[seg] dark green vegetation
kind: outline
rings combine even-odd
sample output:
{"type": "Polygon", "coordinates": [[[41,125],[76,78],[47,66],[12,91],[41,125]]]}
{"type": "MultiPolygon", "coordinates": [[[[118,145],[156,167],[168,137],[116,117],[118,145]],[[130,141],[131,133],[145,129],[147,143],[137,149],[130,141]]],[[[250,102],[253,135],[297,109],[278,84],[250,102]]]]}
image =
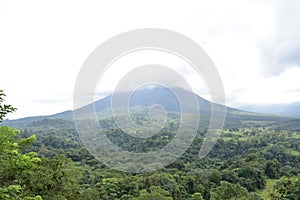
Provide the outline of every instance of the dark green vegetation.
{"type": "MultiPolygon", "coordinates": [[[[68,119],[40,119],[19,127],[19,132],[4,126],[0,128],[0,199],[106,199],[134,199],[139,200],[156,199],[188,199],[192,200],[207,199],[217,200],[236,199],[246,200],[271,199],[285,199],[295,200],[300,199],[300,121],[296,119],[266,116],[249,115],[236,111],[228,114],[225,128],[221,132],[221,136],[214,148],[206,158],[200,159],[198,155],[199,149],[207,131],[202,125],[193,143],[187,151],[175,162],[163,169],[155,172],[141,174],[125,173],[109,169],[93,157],[82,145],[72,121],[68,119]]],[[[165,145],[173,138],[178,126],[177,122],[170,120],[160,133],[150,138],[138,140],[127,136],[115,125],[113,119],[109,118],[99,121],[106,130],[107,137],[115,144],[129,151],[144,152],[159,149],[165,145]]],[[[142,124],[144,119],[140,118],[142,124]]]]}

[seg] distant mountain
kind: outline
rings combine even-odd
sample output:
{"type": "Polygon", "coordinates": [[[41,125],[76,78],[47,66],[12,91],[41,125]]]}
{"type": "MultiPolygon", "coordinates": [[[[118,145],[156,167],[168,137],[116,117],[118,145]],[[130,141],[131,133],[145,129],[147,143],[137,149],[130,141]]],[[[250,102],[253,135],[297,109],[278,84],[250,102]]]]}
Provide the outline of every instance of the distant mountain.
{"type": "MultiPolygon", "coordinates": [[[[192,114],[199,114],[194,112],[198,109],[189,104],[191,99],[196,99],[200,108],[200,114],[203,115],[210,115],[211,109],[211,102],[204,99],[192,92],[179,88],[172,88],[171,90],[164,87],[154,87],[152,88],[143,88],[138,90],[132,94],[128,103],[130,112],[131,111],[134,113],[140,113],[148,111],[149,107],[159,104],[168,112],[175,113],[180,113],[181,109],[180,104],[175,95],[172,91],[173,91],[179,96],[184,97],[184,100],[180,103],[184,103],[185,111],[192,114]]],[[[74,111],[74,112],[79,113],[83,116],[85,116],[95,112],[102,118],[110,117],[112,115],[111,108],[112,95],[108,95],[108,96],[97,101],[92,104],[85,106],[74,111]]],[[[40,120],[45,119],[64,119],[73,120],[73,111],[69,110],[71,111],[66,111],[52,115],[46,116],[40,116],[30,117],[14,120],[5,120],[1,125],[19,126],[23,126],[31,122],[40,120]]],[[[121,101],[126,101],[125,97],[130,94],[125,92],[123,93],[114,94],[114,98],[115,98],[121,101]]],[[[238,110],[231,108],[226,108],[228,112],[239,112],[238,110]]]]}
{"type": "Polygon", "coordinates": [[[252,112],[269,114],[273,114],[285,116],[300,116],[300,102],[294,102],[296,103],[286,104],[282,104],[264,105],[250,105],[239,107],[239,109],[252,112]]]}
{"type": "MultiPolygon", "coordinates": [[[[163,87],[155,87],[153,88],[146,88],[138,90],[132,94],[128,103],[130,109],[135,110],[135,108],[146,109],[154,105],[161,105],[166,111],[171,112],[181,112],[181,107],[180,103],[183,103],[182,107],[186,107],[185,111],[189,113],[196,114],[200,113],[195,113],[196,108],[192,106],[191,101],[194,97],[197,101],[200,109],[201,114],[210,114],[211,110],[211,102],[206,100],[192,92],[179,88],[172,88],[171,90],[163,87]],[[185,98],[179,103],[175,95],[175,93],[179,96],[185,98]]],[[[119,101],[124,102],[126,101],[126,96],[131,94],[124,92],[126,93],[118,93],[113,97],[110,95],[104,98],[97,101],[93,104],[86,106],[75,111],[83,114],[85,113],[89,113],[94,110],[98,113],[104,112],[108,113],[111,109],[111,104],[112,98],[118,99],[119,101]]],[[[237,109],[230,108],[226,108],[229,112],[238,111],[237,109]]],[[[55,116],[61,116],[61,112],[59,114],[55,116]]]]}
{"type": "MultiPolygon", "coordinates": [[[[148,111],[151,106],[159,104],[166,110],[169,115],[178,119],[181,109],[179,102],[174,94],[169,89],[162,87],[156,87],[152,88],[144,88],[138,90],[131,95],[128,103],[129,111],[134,114],[139,115],[148,114],[148,111]]],[[[108,96],[97,101],[91,104],[78,109],[74,111],[66,111],[52,115],[46,116],[40,116],[30,117],[14,120],[5,120],[0,125],[6,125],[17,128],[26,126],[32,122],[39,121],[45,119],[56,119],[73,120],[73,113],[78,113],[84,118],[90,114],[97,113],[98,118],[108,118],[112,116],[111,103],[113,96],[109,94],[108,96]]],[[[200,125],[205,127],[209,124],[211,111],[211,102],[206,100],[192,92],[179,88],[171,88],[178,95],[185,98],[181,102],[186,109],[187,114],[195,114],[200,115],[201,120],[200,125]],[[198,110],[189,102],[192,98],[196,99],[200,108],[200,113],[194,111],[198,110]]],[[[246,121],[246,122],[259,121],[282,121],[281,117],[272,116],[263,114],[260,114],[249,112],[214,104],[218,107],[222,107],[226,109],[226,125],[229,127],[237,127],[246,121]]],[[[121,101],[126,101],[125,97],[129,95],[129,93],[120,93],[114,94],[114,98],[115,98],[121,101]]],[[[250,108],[249,111],[253,111],[250,108]]]]}

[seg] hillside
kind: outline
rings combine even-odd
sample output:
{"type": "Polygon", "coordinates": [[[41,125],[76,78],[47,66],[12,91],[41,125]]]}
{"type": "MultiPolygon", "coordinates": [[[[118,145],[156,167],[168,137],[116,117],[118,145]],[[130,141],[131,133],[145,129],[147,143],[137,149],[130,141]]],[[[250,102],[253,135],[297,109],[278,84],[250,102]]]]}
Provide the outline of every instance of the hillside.
{"type": "MultiPolygon", "coordinates": [[[[129,110],[132,114],[143,115],[147,114],[151,106],[159,104],[164,108],[171,118],[178,118],[180,113],[181,107],[174,94],[168,89],[161,87],[157,87],[139,90],[132,95],[129,102],[129,110]]],[[[26,126],[32,122],[44,119],[58,119],[73,120],[73,112],[76,112],[85,117],[94,112],[95,110],[99,119],[104,119],[112,116],[111,107],[112,95],[108,95],[92,104],[85,106],[74,111],[65,111],[56,114],[45,116],[38,116],[30,117],[14,120],[4,120],[1,125],[8,125],[17,128],[26,126]]],[[[225,107],[226,111],[225,127],[237,127],[243,123],[242,121],[269,121],[281,123],[287,120],[291,120],[294,118],[288,118],[264,114],[258,114],[227,107],[225,107]]],[[[187,99],[196,98],[200,109],[200,113],[195,113],[195,109],[189,105],[183,105],[187,108],[186,110],[192,114],[200,114],[201,118],[200,125],[206,128],[210,120],[211,102],[208,101],[199,96],[194,93],[178,88],[172,88],[172,90],[176,90],[176,92],[187,99]]],[[[117,93],[114,97],[122,100],[128,94],[122,93],[117,93]]]]}

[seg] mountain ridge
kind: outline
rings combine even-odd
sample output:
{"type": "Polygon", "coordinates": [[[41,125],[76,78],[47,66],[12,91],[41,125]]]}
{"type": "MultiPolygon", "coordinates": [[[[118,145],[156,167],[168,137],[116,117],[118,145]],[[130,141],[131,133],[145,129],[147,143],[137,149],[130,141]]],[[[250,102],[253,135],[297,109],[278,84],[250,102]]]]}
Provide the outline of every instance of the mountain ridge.
{"type": "MultiPolygon", "coordinates": [[[[130,102],[129,100],[128,104],[129,112],[134,114],[138,114],[147,112],[148,113],[151,106],[159,104],[168,112],[175,114],[180,114],[181,108],[178,101],[176,97],[172,91],[174,91],[187,99],[184,103],[188,103],[189,98],[193,98],[196,97],[199,107],[200,113],[195,113],[195,108],[189,105],[185,105],[187,109],[185,110],[193,114],[200,114],[204,120],[207,125],[210,119],[211,109],[212,102],[209,101],[192,92],[185,90],[181,88],[172,88],[172,90],[162,87],[155,87],[153,88],[140,89],[131,94],[130,102]]],[[[108,118],[112,116],[111,106],[112,96],[113,95],[109,95],[100,99],[91,104],[82,107],[73,111],[71,110],[65,111],[51,115],[41,116],[37,116],[29,117],[13,120],[4,120],[0,125],[6,125],[18,128],[19,127],[23,127],[32,122],[41,120],[46,119],[60,119],[73,120],[73,112],[79,113],[83,116],[93,114],[95,110],[98,118],[108,118]]],[[[252,120],[264,118],[270,118],[274,116],[270,115],[267,115],[250,112],[228,107],[222,105],[214,104],[225,108],[228,117],[226,121],[239,120],[239,118],[252,120]]],[[[124,92],[115,94],[114,98],[121,99],[128,94],[128,92],[124,92]]]]}
{"type": "Polygon", "coordinates": [[[286,116],[291,116],[300,117],[300,102],[295,102],[293,103],[276,104],[260,105],[261,104],[255,105],[251,105],[237,107],[239,108],[237,109],[241,109],[246,111],[259,113],[272,114],[286,116]]]}

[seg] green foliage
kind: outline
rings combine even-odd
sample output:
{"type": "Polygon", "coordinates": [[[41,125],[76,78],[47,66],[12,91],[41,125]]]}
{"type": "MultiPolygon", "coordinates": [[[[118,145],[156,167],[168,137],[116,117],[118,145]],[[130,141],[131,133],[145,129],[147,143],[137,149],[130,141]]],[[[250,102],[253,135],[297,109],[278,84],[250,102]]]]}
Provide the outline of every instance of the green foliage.
{"type": "MultiPolygon", "coordinates": [[[[38,158],[36,152],[21,153],[20,148],[25,145],[25,146],[29,144],[34,141],[35,137],[34,136],[18,140],[16,139],[18,132],[17,131],[5,126],[0,127],[0,168],[0,195],[1,199],[15,199],[21,197],[21,196],[25,198],[23,191],[22,184],[20,184],[22,176],[27,173],[35,167],[40,162],[40,158],[38,158]]],[[[39,199],[38,195],[35,199],[39,199]]],[[[29,199],[29,197],[26,198],[29,199]]]]}
{"type": "Polygon", "coordinates": [[[279,176],[281,166],[280,161],[279,163],[277,159],[273,159],[273,160],[268,161],[266,167],[265,174],[270,178],[275,179],[273,178],[278,178],[279,176]]]}
{"type": "Polygon", "coordinates": [[[133,199],[135,200],[172,200],[172,196],[171,198],[170,195],[168,191],[164,190],[157,186],[153,186],[150,188],[150,192],[145,191],[147,190],[142,190],[140,196],[136,198],[133,199]]]}
{"type": "Polygon", "coordinates": [[[14,182],[13,180],[15,179],[23,173],[32,168],[37,164],[40,160],[35,152],[30,152],[24,154],[19,151],[20,145],[30,143],[33,141],[34,136],[25,139],[19,140],[14,139],[17,135],[18,131],[12,129],[4,126],[5,127],[0,127],[0,157],[1,155],[0,165],[1,169],[0,174],[1,179],[0,184],[7,185],[14,182]]]}
{"type": "MultiPolygon", "coordinates": [[[[46,199],[77,199],[79,189],[77,187],[77,182],[79,174],[72,161],[64,156],[57,155],[51,159],[45,159],[47,158],[40,159],[37,153],[32,151],[25,151],[36,139],[36,135],[31,135],[27,137],[20,137],[20,132],[6,126],[1,126],[0,129],[0,199],[7,200],[19,199],[30,200],[41,200],[43,195],[46,199]]],[[[4,93],[0,89],[0,122],[6,114],[15,110],[12,106],[6,105],[2,105],[4,93]]]]}
{"type": "Polygon", "coordinates": [[[86,189],[86,190],[82,192],[80,199],[81,200],[100,200],[100,193],[95,189],[90,188],[86,189]]]}
{"type": "Polygon", "coordinates": [[[247,190],[238,184],[232,184],[225,181],[222,181],[220,186],[216,187],[217,188],[212,189],[211,194],[211,200],[221,200],[219,199],[226,200],[250,200],[261,199],[255,195],[251,194],[249,194],[247,190]]]}
{"type": "Polygon", "coordinates": [[[198,193],[194,193],[191,197],[191,200],[203,200],[202,194],[197,192],[198,193]]]}
{"type": "MultiPolygon", "coordinates": [[[[59,191],[72,191],[77,199],[92,198],[110,199],[159,198],[171,198],[176,200],[197,198],[210,199],[218,193],[214,189],[222,186],[221,182],[226,182],[235,187],[239,187],[240,191],[246,191],[247,199],[260,199],[257,194],[249,193],[253,191],[260,192],[265,186],[266,177],[278,178],[287,173],[291,175],[299,172],[297,166],[300,157],[287,154],[285,148],[300,150],[299,138],[295,137],[298,133],[293,132],[292,137],[284,129],[279,132],[271,127],[261,128],[242,128],[223,131],[225,135],[232,138],[228,140],[220,139],[209,156],[203,159],[198,160],[198,150],[206,131],[200,130],[192,145],[181,158],[161,171],[139,175],[115,172],[107,168],[86,151],[81,145],[75,128],[71,121],[63,120],[44,119],[33,123],[20,133],[22,137],[29,137],[30,133],[37,134],[37,140],[30,149],[38,151],[40,155],[45,157],[39,165],[40,170],[36,170],[33,183],[25,183],[31,186],[29,195],[39,195],[51,199],[50,194],[47,190],[52,191],[53,195],[66,197],[68,193],[59,191]],[[54,171],[49,170],[50,165],[42,167],[44,160],[51,161],[57,154],[63,154],[74,161],[78,167],[69,167],[75,172],[79,167],[82,171],[82,179],[80,176],[69,179],[64,183],[73,182],[72,186],[66,190],[61,187],[54,189],[51,177],[54,171]],[[157,187],[168,192],[167,196],[152,191],[151,187],[157,187]],[[285,142],[286,137],[290,138],[290,142],[285,142]],[[288,163],[289,170],[283,169],[288,163]],[[41,171],[48,172],[40,175],[41,171]],[[42,188],[50,188],[46,190],[42,188]]],[[[118,129],[110,129],[112,121],[105,121],[107,128],[106,133],[117,145],[125,147],[129,150],[140,151],[155,149],[161,145],[159,139],[163,137],[174,134],[166,128],[161,134],[153,138],[149,138],[141,144],[137,141],[124,137],[118,129]]]]}
{"type": "MultiPolygon", "coordinates": [[[[117,173],[107,168],[96,160],[87,151],[82,148],[75,129],[70,122],[63,120],[45,120],[39,122],[35,122],[22,131],[22,136],[27,136],[28,131],[37,134],[37,141],[32,148],[37,150],[40,154],[49,158],[59,154],[63,154],[73,160],[83,171],[83,177],[76,181],[80,184],[73,188],[74,193],[80,194],[78,199],[90,196],[95,196],[92,198],[111,199],[158,198],[187,199],[200,198],[200,195],[204,199],[211,199],[215,195],[223,195],[214,190],[217,188],[232,188],[241,192],[246,197],[240,197],[240,199],[262,199],[251,191],[258,192],[265,188],[266,177],[279,178],[285,173],[296,174],[300,157],[287,154],[286,148],[293,149],[296,151],[300,150],[299,139],[295,135],[299,134],[294,132],[292,138],[289,136],[288,131],[282,130],[279,132],[271,127],[261,128],[251,127],[228,130],[222,130],[226,135],[233,138],[229,140],[220,139],[209,156],[201,160],[197,159],[199,147],[205,134],[205,130],[200,130],[192,145],[180,159],[170,165],[165,169],[157,172],[140,175],[121,173],[117,173]],[[167,196],[152,191],[150,187],[158,187],[164,191],[169,192],[167,196]],[[288,164],[290,170],[283,170],[282,166],[288,164]],[[222,181],[230,184],[230,186],[222,185],[222,181]],[[290,138],[289,143],[285,142],[286,137],[290,138]],[[201,170],[193,172],[192,168],[201,170]]],[[[123,136],[118,129],[112,129],[106,128],[106,133],[117,145],[122,146],[134,151],[143,151],[146,149],[154,149],[163,144],[158,141],[165,136],[172,135],[172,131],[166,129],[153,139],[149,138],[141,144],[140,141],[132,140],[123,136]]],[[[108,128],[112,122],[108,121],[105,122],[108,128]]],[[[33,194],[45,194],[37,192],[33,194]]],[[[41,182],[46,182],[48,178],[47,179],[41,182]]]]}
{"type": "Polygon", "coordinates": [[[21,186],[17,185],[10,185],[6,187],[0,187],[0,198],[4,200],[8,200],[10,199],[17,198],[17,197],[21,190],[21,186]]]}
{"type": "Polygon", "coordinates": [[[100,189],[100,194],[101,198],[106,199],[116,199],[119,195],[120,192],[119,183],[117,179],[118,178],[104,178],[106,179],[102,179],[102,181],[100,189]]]}
{"type": "Polygon", "coordinates": [[[292,178],[287,177],[283,177],[278,180],[273,186],[271,189],[270,195],[272,200],[295,200],[299,200],[300,198],[300,174],[296,177],[290,177],[292,178]]]}
{"type": "Polygon", "coordinates": [[[38,194],[47,199],[55,199],[54,196],[61,196],[67,199],[74,199],[78,198],[79,194],[79,190],[77,182],[78,178],[80,178],[80,174],[71,160],[62,155],[57,155],[51,159],[43,158],[40,164],[31,171],[26,174],[22,179],[22,184],[26,185],[26,189],[31,192],[29,193],[34,195],[38,194]]]}
{"type": "Polygon", "coordinates": [[[3,90],[0,90],[0,122],[4,119],[5,115],[9,114],[7,113],[11,113],[17,110],[15,109],[17,108],[15,108],[10,105],[3,104],[5,95],[3,90]]]}
{"type": "Polygon", "coordinates": [[[238,170],[238,176],[241,177],[241,182],[240,180],[241,185],[247,188],[249,192],[250,191],[254,191],[257,189],[263,189],[265,185],[265,179],[261,170],[258,169],[250,166],[243,166],[242,168],[238,170]]]}

